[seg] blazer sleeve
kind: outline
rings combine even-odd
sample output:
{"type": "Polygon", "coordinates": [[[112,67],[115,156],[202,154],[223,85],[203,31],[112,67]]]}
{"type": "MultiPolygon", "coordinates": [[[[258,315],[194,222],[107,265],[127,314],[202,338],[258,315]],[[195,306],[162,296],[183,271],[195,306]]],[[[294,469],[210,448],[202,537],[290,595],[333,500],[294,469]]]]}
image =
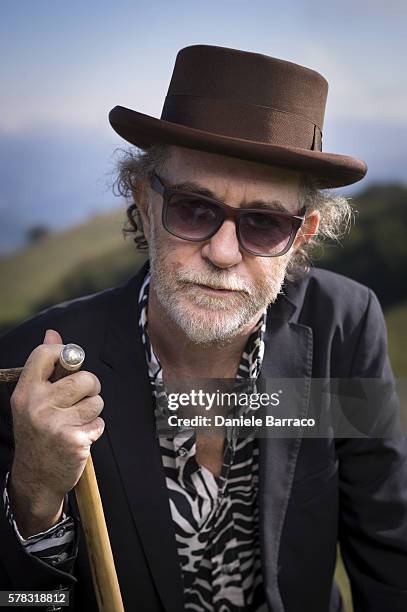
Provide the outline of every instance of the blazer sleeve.
{"type": "Polygon", "coordinates": [[[407,608],[407,437],[400,427],[393,426],[399,419],[399,407],[395,385],[387,350],[387,333],[383,313],[376,295],[370,289],[367,306],[362,320],[356,350],[350,362],[349,378],[378,379],[374,401],[379,408],[381,420],[392,425],[391,432],[381,437],[337,439],[337,450],[339,458],[340,503],[339,536],[341,551],[351,584],[354,608],[359,612],[405,612],[407,608]]]}

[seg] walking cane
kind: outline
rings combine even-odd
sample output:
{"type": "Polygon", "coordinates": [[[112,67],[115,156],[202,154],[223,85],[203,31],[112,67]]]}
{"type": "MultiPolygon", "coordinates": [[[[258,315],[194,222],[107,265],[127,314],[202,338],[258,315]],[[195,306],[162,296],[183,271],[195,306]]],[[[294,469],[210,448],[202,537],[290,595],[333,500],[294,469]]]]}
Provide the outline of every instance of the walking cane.
{"type": "MultiPolygon", "coordinates": [[[[91,569],[94,589],[98,605],[99,612],[124,612],[123,604],[108,533],[101,500],[91,455],[90,454],[82,474],[74,489],[84,532],[91,569]]],[[[85,357],[85,352],[80,346],[71,343],[65,345],[60,354],[59,360],[49,381],[54,382],[80,369],[85,357]]],[[[18,368],[0,369],[0,383],[9,383],[17,381],[24,367],[18,368]]]]}

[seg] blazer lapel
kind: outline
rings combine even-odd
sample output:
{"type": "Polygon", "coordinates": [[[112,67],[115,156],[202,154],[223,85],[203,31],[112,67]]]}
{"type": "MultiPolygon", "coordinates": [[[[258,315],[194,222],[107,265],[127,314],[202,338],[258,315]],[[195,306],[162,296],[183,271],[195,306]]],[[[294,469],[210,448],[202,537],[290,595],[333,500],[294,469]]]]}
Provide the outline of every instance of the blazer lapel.
{"type": "Polygon", "coordinates": [[[166,612],[178,612],[183,609],[183,588],[175,537],[159,444],[155,429],[154,409],[143,344],[139,333],[137,307],[139,290],[146,270],[144,265],[142,270],[128,282],[109,314],[110,321],[101,355],[102,360],[111,367],[111,373],[102,388],[105,401],[105,411],[110,407],[106,429],[121,475],[129,504],[151,573],[166,612]]]}
{"type": "MultiPolygon", "coordinates": [[[[279,567],[278,563],[281,541],[281,536],[303,431],[299,428],[292,432],[291,437],[259,437],[259,493],[260,541],[262,558],[264,586],[269,608],[275,612],[284,612],[284,607],[279,590],[278,581],[279,567]]],[[[273,392],[280,386],[284,388],[284,384],[278,385],[276,379],[296,379],[294,387],[295,406],[290,405],[290,416],[293,409],[299,418],[306,416],[308,408],[312,368],[312,329],[289,320],[295,312],[296,304],[282,295],[277,302],[269,308],[265,341],[265,352],[259,380],[259,389],[273,392]]],[[[284,398],[281,403],[284,408],[284,398]]],[[[301,300],[302,296],[296,296],[301,300]]]]}

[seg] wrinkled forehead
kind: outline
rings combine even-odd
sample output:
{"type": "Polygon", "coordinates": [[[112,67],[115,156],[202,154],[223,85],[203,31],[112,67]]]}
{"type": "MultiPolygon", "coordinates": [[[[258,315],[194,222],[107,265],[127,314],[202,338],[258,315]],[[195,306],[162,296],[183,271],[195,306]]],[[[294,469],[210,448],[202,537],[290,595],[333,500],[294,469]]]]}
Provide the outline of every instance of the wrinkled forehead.
{"type": "Polygon", "coordinates": [[[187,183],[193,183],[208,189],[219,199],[238,205],[242,202],[261,199],[277,199],[283,201],[287,208],[297,208],[300,182],[300,174],[294,171],[222,155],[175,146],[170,146],[169,155],[161,174],[164,179],[171,185],[187,183]]]}

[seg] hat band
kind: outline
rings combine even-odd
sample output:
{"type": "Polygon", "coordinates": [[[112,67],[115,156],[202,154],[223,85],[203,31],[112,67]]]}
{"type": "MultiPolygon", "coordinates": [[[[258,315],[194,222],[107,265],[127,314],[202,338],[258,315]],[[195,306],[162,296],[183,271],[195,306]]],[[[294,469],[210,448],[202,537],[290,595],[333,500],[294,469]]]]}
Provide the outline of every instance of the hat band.
{"type": "Polygon", "coordinates": [[[213,133],[220,135],[268,144],[322,151],[322,134],[319,127],[306,118],[289,112],[269,107],[249,104],[233,100],[218,99],[189,95],[173,94],[166,97],[161,116],[162,120],[213,133]]]}

